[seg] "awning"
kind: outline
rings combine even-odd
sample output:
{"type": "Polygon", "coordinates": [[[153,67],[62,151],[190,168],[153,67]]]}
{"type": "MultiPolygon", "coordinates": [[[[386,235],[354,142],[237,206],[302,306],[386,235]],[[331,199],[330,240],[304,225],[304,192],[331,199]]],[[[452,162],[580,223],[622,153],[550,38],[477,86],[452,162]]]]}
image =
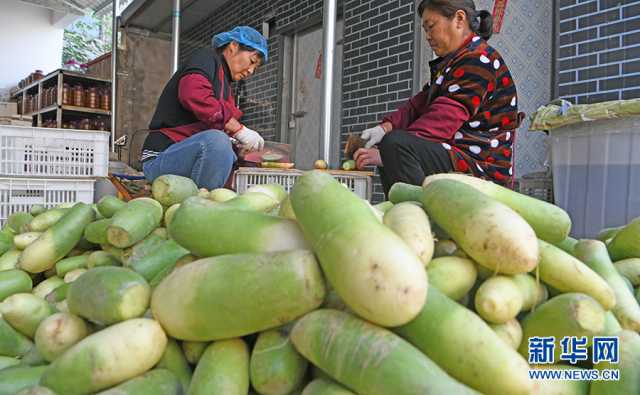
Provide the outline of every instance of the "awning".
{"type": "MultiPolygon", "coordinates": [[[[157,33],[164,33],[171,34],[172,30],[172,1],[168,0],[133,0],[129,6],[121,12],[121,26],[142,28],[157,33]]],[[[227,0],[182,0],[180,17],[181,31],[188,31],[201,22],[217,9],[226,3],[227,0]]]]}
{"type": "MultiPolygon", "coordinates": [[[[20,0],[24,2],[56,11],[67,14],[83,15],[90,12],[100,12],[111,8],[114,0],[20,0]]],[[[125,0],[124,3],[128,3],[130,1],[125,0]]]]}

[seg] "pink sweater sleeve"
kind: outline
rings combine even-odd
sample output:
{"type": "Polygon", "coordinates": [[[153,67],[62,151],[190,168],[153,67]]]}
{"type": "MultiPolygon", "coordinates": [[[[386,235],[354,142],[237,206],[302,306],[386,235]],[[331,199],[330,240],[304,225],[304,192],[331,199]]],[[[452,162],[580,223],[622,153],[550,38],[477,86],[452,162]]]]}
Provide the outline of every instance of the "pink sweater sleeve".
{"type": "Polygon", "coordinates": [[[450,98],[444,96],[440,96],[435,99],[422,114],[407,127],[407,131],[413,132],[422,137],[442,139],[450,140],[460,128],[469,118],[469,114],[467,108],[462,104],[450,98]]]}

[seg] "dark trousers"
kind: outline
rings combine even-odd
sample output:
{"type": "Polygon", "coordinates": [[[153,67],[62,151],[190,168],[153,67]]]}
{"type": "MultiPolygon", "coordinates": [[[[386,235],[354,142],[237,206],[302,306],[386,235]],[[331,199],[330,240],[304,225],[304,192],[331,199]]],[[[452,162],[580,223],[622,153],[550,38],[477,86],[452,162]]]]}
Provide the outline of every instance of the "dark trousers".
{"type": "Polygon", "coordinates": [[[426,176],[435,174],[452,172],[454,169],[449,154],[441,143],[425,140],[403,130],[395,130],[386,134],[378,146],[380,151],[383,167],[379,168],[382,183],[386,197],[392,185],[397,182],[402,182],[415,185],[421,185],[426,176]]]}

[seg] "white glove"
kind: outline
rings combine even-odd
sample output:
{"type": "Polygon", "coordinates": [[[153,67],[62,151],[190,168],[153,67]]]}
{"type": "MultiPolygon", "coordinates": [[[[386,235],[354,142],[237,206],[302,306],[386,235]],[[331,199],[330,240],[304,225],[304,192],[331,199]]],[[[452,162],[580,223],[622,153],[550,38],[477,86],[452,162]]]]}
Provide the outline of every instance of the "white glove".
{"type": "Polygon", "coordinates": [[[385,131],[382,126],[379,125],[372,128],[367,129],[362,132],[361,137],[362,139],[367,141],[364,148],[370,148],[375,145],[381,142],[385,134],[385,131]]]}
{"type": "Polygon", "coordinates": [[[263,149],[264,143],[264,139],[255,131],[250,129],[243,125],[243,126],[233,137],[239,141],[244,148],[250,151],[254,151],[263,149]]]}

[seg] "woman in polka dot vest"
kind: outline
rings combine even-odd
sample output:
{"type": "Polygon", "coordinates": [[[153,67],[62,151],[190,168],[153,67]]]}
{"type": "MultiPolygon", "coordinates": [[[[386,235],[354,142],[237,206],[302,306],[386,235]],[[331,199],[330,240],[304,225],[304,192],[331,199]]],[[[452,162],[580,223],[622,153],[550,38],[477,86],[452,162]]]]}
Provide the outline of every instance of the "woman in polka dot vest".
{"type": "Polygon", "coordinates": [[[476,11],[473,0],[423,0],[418,7],[428,42],[438,58],[430,62],[431,80],[422,90],[394,112],[386,116],[380,125],[363,131],[361,137],[367,141],[365,148],[356,151],[355,157],[358,168],[370,165],[378,165],[385,194],[396,181],[420,185],[427,175],[448,172],[464,172],[511,187],[513,172],[512,148],[516,130],[522,118],[519,114],[516,88],[510,72],[500,54],[486,42],[492,35],[492,15],[487,11],[476,11]]]}

